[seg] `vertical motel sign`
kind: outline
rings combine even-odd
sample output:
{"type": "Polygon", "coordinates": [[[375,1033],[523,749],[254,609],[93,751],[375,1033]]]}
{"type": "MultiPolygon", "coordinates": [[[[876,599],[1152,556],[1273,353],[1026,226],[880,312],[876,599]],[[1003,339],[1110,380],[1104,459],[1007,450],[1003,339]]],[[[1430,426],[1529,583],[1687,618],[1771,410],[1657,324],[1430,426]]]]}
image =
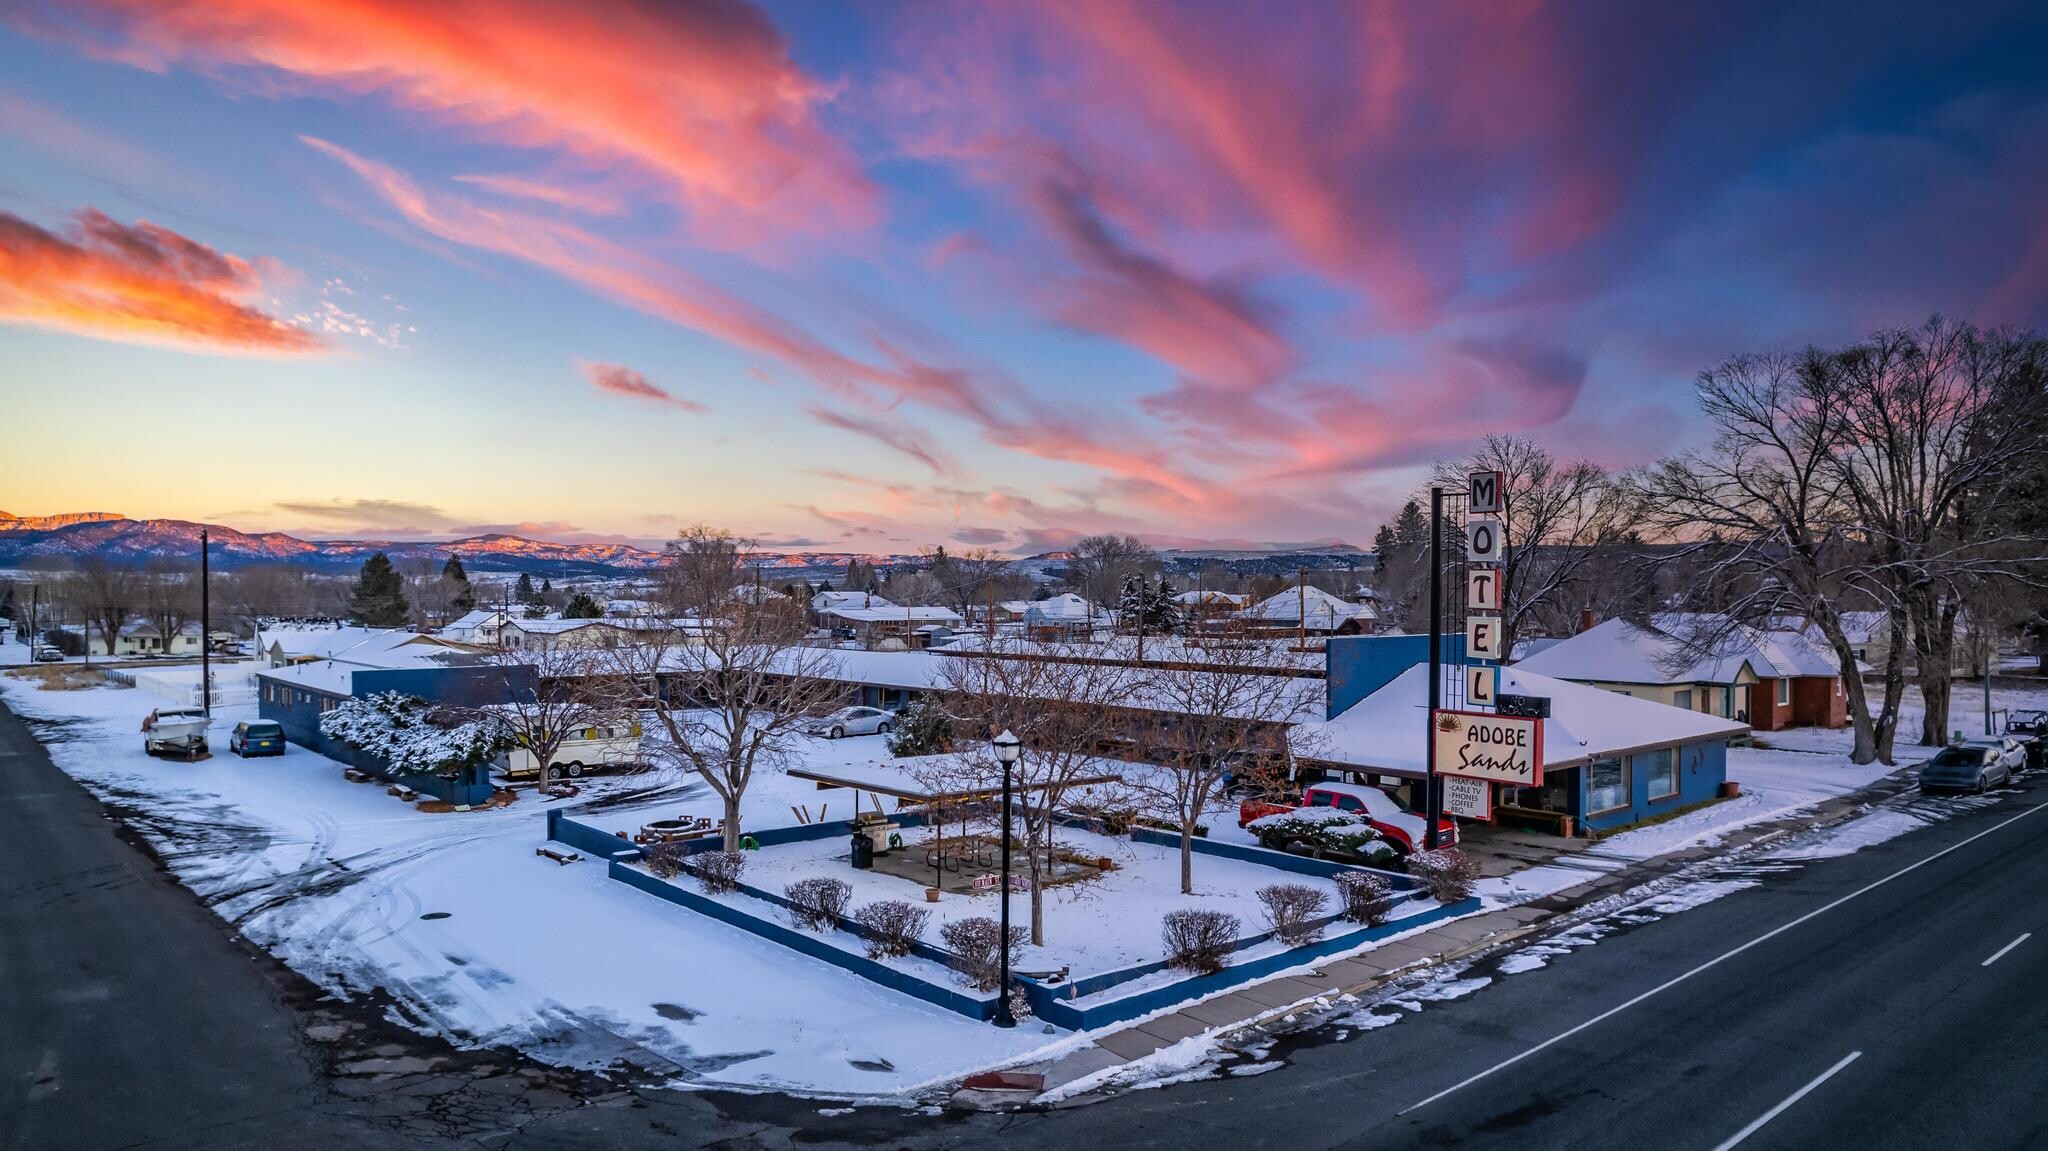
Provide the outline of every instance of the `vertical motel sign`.
{"type": "MultiPolygon", "coordinates": [[[[1456,725],[1456,731],[1479,730],[1496,704],[1498,684],[1497,664],[1506,656],[1502,648],[1501,615],[1504,602],[1504,474],[1496,470],[1469,474],[1466,526],[1466,583],[1465,664],[1461,667],[1467,706],[1482,714],[1467,712],[1461,717],[1439,715],[1436,770],[1445,776],[1445,811],[1456,816],[1489,820],[1492,815],[1492,783],[1515,774],[1482,768],[1481,763],[1492,765],[1493,756],[1474,758],[1470,751],[1453,751],[1466,740],[1445,738],[1446,725],[1456,725]]],[[[1525,747],[1520,749],[1525,757],[1536,749],[1525,747]]],[[[1525,777],[1508,782],[1530,782],[1525,777]]]]}

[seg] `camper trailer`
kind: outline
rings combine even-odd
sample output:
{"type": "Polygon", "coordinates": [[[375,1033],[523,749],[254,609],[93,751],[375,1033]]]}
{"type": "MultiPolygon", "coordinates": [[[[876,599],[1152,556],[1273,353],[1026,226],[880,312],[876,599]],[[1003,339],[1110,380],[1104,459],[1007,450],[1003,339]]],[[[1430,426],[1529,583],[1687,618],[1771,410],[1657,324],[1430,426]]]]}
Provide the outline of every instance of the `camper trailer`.
{"type": "MultiPolygon", "coordinates": [[[[546,774],[548,780],[578,777],[604,770],[632,770],[641,767],[640,751],[642,730],[638,723],[620,723],[607,726],[582,727],[573,731],[555,749],[546,774]]],[[[506,779],[529,779],[539,777],[539,764],[531,749],[523,745],[515,747],[499,758],[498,767],[506,779]]]]}

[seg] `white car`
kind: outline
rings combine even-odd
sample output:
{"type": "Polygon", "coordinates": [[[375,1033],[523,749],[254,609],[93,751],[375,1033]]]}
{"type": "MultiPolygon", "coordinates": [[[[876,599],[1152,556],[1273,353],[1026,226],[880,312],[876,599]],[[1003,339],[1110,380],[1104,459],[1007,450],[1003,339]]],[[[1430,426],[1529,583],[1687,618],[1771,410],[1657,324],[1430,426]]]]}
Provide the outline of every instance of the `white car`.
{"type": "Polygon", "coordinates": [[[835,739],[853,735],[886,734],[894,730],[894,717],[891,712],[867,706],[853,706],[840,709],[819,719],[805,729],[811,734],[835,739]]]}

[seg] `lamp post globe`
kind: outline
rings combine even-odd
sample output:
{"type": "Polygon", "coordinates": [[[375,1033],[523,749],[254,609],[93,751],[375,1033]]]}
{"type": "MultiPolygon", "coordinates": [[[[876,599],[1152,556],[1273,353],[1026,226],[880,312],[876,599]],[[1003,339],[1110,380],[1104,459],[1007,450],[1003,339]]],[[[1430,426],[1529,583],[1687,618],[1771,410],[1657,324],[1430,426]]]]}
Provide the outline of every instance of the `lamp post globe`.
{"type": "Polygon", "coordinates": [[[999,956],[1000,972],[993,1025],[1005,1028],[1014,1027],[1016,1022],[1010,1006],[1010,936],[1012,769],[1021,757],[1022,741],[1006,728],[990,742],[1003,773],[1002,810],[999,828],[1001,877],[1000,898],[999,956]]]}

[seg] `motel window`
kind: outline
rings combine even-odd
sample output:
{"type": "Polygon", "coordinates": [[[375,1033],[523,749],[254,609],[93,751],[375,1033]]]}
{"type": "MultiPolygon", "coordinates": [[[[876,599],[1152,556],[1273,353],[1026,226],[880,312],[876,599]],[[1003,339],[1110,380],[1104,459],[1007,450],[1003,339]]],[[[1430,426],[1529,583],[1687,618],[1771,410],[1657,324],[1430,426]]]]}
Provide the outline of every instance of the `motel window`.
{"type": "Polygon", "coordinates": [[[1791,701],[1791,694],[1789,678],[1781,678],[1776,681],[1776,702],[1779,707],[1789,706],[1791,701]]]}
{"type": "Polygon", "coordinates": [[[1676,757],[1674,749],[1666,748],[1635,756],[1636,764],[1646,775],[1649,800],[1669,799],[1679,793],[1679,776],[1676,757]]]}
{"type": "Polygon", "coordinates": [[[1629,807],[1630,801],[1628,775],[1626,761],[1620,758],[1594,760],[1587,767],[1588,811],[1595,813],[1629,807]]]}
{"type": "Polygon", "coordinates": [[[1672,702],[1674,707],[1691,710],[1693,706],[1693,693],[1691,689],[1682,689],[1674,692],[1672,702]]]}

